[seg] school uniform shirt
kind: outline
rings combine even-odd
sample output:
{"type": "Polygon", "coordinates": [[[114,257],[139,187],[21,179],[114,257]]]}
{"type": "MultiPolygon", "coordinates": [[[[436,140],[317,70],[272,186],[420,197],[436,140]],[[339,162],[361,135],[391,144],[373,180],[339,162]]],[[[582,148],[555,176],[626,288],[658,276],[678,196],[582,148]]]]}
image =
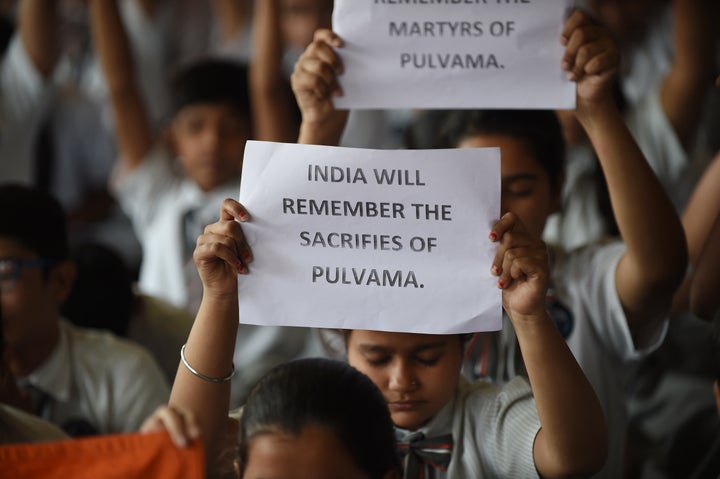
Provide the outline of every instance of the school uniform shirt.
{"type": "Polygon", "coordinates": [[[32,443],[67,439],[68,437],[60,428],[40,418],[5,404],[0,403],[0,445],[27,443],[32,443]]]}
{"type": "Polygon", "coordinates": [[[408,431],[396,427],[396,434],[399,444],[421,434],[426,438],[434,438],[451,434],[453,439],[451,457],[446,471],[432,468],[436,479],[529,478],[539,477],[534,463],[533,446],[535,438],[541,427],[534,399],[528,382],[524,378],[518,377],[501,387],[482,381],[470,383],[462,377],[454,396],[427,425],[415,431],[408,431]]]}
{"type": "Polygon", "coordinates": [[[17,379],[19,387],[26,389],[31,386],[46,396],[43,400],[44,405],[36,412],[43,418],[61,427],[72,435],[103,434],[137,431],[144,420],[169,399],[169,388],[159,368],[148,352],[139,346],[105,331],[78,328],[60,319],[60,335],[58,344],[48,358],[28,376],[17,379]]]}
{"type": "MultiPolygon", "coordinates": [[[[668,321],[662,321],[639,345],[634,344],[616,288],[615,273],[619,261],[626,249],[621,241],[594,244],[569,253],[551,246],[551,284],[548,311],[593,387],[605,414],[609,439],[609,454],[604,469],[595,477],[614,478],[623,477],[625,445],[628,416],[625,390],[628,366],[647,356],[661,345],[667,331],[668,321]]],[[[506,318],[502,331],[494,339],[492,365],[485,368],[494,380],[501,384],[506,378],[524,373],[524,366],[518,352],[516,337],[510,321],[506,318]]]]}
{"type": "MultiPolygon", "coordinates": [[[[198,237],[203,231],[205,226],[218,221],[221,203],[227,198],[239,198],[240,178],[235,179],[209,192],[203,192],[194,181],[181,175],[172,165],[172,160],[166,150],[158,148],[149,153],[137,168],[129,172],[118,170],[113,179],[112,186],[121,205],[131,220],[144,252],[138,286],[142,292],[165,300],[177,306],[187,308],[193,315],[197,312],[202,294],[202,284],[192,259],[192,254],[198,237]]],[[[237,368],[232,381],[231,405],[239,406],[256,380],[276,365],[298,357],[304,351],[311,336],[309,328],[295,328],[247,325],[240,324],[236,344],[234,361],[237,368]]]]}
{"type": "Polygon", "coordinates": [[[34,182],[34,147],[39,127],[52,93],[50,83],[45,81],[30,59],[19,36],[15,35],[9,45],[4,57],[0,62],[0,183],[17,182],[28,185],[34,182]]]}
{"type": "MultiPolygon", "coordinates": [[[[561,246],[567,251],[589,244],[602,238],[607,234],[607,229],[598,204],[598,182],[595,177],[602,174],[593,149],[588,145],[575,145],[568,149],[562,197],[562,210],[549,216],[542,238],[548,243],[561,246]]],[[[645,94],[645,96],[625,114],[626,123],[640,149],[678,211],[683,209],[691,191],[693,182],[693,172],[690,168],[690,160],[661,106],[659,86],[645,94]]]]}
{"type": "Polygon", "coordinates": [[[197,308],[188,308],[188,302],[202,295],[201,283],[188,276],[192,272],[188,271],[197,237],[201,235],[206,225],[216,222],[219,217],[220,206],[225,198],[238,198],[240,181],[236,178],[209,192],[202,191],[194,181],[183,176],[173,165],[173,160],[167,151],[156,147],[133,171],[126,171],[121,168],[114,173],[111,186],[121,206],[130,219],[144,252],[138,284],[141,292],[164,299],[177,306],[187,308],[195,315],[197,308]]]}

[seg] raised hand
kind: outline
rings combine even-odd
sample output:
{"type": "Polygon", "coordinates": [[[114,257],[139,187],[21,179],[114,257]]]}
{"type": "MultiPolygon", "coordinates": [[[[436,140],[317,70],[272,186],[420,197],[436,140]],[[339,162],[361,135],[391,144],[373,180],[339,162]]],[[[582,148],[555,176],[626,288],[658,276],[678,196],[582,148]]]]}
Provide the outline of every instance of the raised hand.
{"type": "Polygon", "coordinates": [[[299,143],[337,144],[343,129],[347,120],[348,112],[336,110],[333,103],[333,97],[343,95],[337,80],[338,75],[343,73],[343,67],[339,57],[333,49],[343,47],[343,41],[330,30],[322,29],[315,32],[313,42],[308,46],[296,64],[291,79],[292,88],[302,115],[302,122],[299,143]]]}
{"type": "Polygon", "coordinates": [[[618,48],[610,33],[606,28],[594,23],[588,14],[580,10],[576,10],[567,19],[562,32],[561,43],[567,47],[562,60],[562,67],[567,73],[568,79],[577,83],[577,109],[580,114],[586,108],[608,101],[613,101],[612,86],[618,73],[620,56],[618,48]]]}
{"type": "Polygon", "coordinates": [[[206,227],[204,233],[198,238],[193,257],[206,293],[221,295],[237,293],[237,274],[248,274],[248,265],[252,260],[252,253],[239,223],[249,221],[250,217],[245,208],[235,200],[225,199],[221,207],[220,220],[206,227]]]}
{"type": "Polygon", "coordinates": [[[541,240],[530,235],[515,213],[507,213],[494,225],[490,234],[490,240],[498,243],[498,248],[491,269],[492,274],[498,277],[497,286],[503,290],[503,306],[513,322],[521,316],[537,316],[545,314],[545,300],[548,284],[549,272],[548,257],[546,245],[541,240]]]}

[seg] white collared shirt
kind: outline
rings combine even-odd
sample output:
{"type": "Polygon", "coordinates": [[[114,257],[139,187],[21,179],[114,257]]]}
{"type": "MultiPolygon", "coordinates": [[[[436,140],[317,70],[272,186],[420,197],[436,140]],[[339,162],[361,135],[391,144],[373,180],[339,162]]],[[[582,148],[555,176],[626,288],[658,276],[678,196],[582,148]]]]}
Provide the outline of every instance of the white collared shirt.
{"type": "Polygon", "coordinates": [[[50,395],[52,399],[48,406],[46,419],[61,427],[69,421],[84,420],[101,434],[137,431],[144,420],[169,399],[169,389],[160,369],[147,351],[131,342],[117,337],[109,332],[80,328],[61,320],[59,342],[49,357],[27,377],[17,379],[20,384],[30,384],[50,395]]]}
{"type": "Polygon", "coordinates": [[[534,462],[533,445],[540,426],[537,410],[530,386],[524,378],[518,377],[501,387],[480,381],[471,384],[461,377],[455,395],[428,424],[416,431],[408,431],[396,427],[396,435],[401,442],[421,431],[427,439],[452,433],[454,444],[447,472],[435,470],[435,479],[486,478],[539,478],[534,462]]]}

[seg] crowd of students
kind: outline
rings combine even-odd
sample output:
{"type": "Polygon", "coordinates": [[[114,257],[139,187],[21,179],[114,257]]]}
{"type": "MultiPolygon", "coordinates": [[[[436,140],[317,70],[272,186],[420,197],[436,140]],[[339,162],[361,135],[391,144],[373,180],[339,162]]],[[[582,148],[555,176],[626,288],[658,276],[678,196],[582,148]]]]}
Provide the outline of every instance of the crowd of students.
{"type": "Polygon", "coordinates": [[[166,430],[178,445],[202,441],[208,477],[478,478],[483,477],[720,477],[720,162],[718,53],[720,6],[712,0],[590,0],[568,15],[558,39],[565,51],[558,66],[577,87],[575,111],[477,110],[357,113],[334,109],[333,100],[341,91],[343,39],[331,30],[331,0],[216,0],[209,2],[146,0],[18,0],[5,36],[0,78],[0,445],[106,434],[166,430]],[[501,290],[505,321],[501,331],[466,335],[430,335],[357,330],[333,331],[242,324],[238,302],[238,274],[252,281],[253,253],[242,232],[253,216],[237,201],[245,142],[250,139],[329,145],[382,147],[401,142],[408,148],[502,148],[501,217],[487,233],[498,249],[489,268],[501,290]]]}

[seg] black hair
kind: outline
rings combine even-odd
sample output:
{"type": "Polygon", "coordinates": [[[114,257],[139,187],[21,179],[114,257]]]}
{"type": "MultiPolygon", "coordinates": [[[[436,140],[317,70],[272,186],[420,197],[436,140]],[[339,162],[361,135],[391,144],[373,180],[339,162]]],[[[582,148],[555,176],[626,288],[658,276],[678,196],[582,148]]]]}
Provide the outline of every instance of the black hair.
{"type": "Polygon", "coordinates": [[[116,251],[104,245],[93,243],[87,243],[72,246],[70,255],[77,268],[77,275],[71,292],[61,308],[61,313],[74,324],[82,327],[109,330],[118,336],[127,336],[134,303],[134,295],[132,287],[132,276],[123,259],[116,251]]]}
{"type": "Polygon", "coordinates": [[[438,148],[440,143],[439,135],[446,118],[452,111],[450,110],[423,110],[416,113],[403,132],[403,142],[406,149],[431,149],[438,148]]]}
{"type": "Polygon", "coordinates": [[[444,115],[434,148],[456,148],[463,139],[476,135],[494,135],[507,136],[522,141],[548,174],[551,187],[555,190],[560,187],[564,170],[565,144],[560,123],[554,112],[545,110],[455,110],[444,115]]]}
{"type": "Polygon", "coordinates": [[[280,431],[298,436],[306,425],[312,424],[330,428],[352,456],[357,466],[373,479],[379,479],[392,470],[400,470],[399,460],[395,451],[395,440],[393,424],[385,401],[381,393],[368,377],[344,362],[321,358],[308,358],[294,361],[278,366],[265,375],[252,389],[243,410],[240,426],[240,459],[242,468],[247,462],[247,450],[249,441],[261,434],[280,431]]]}
{"type": "Polygon", "coordinates": [[[170,83],[171,114],[173,118],[184,107],[202,103],[224,104],[233,107],[241,116],[250,118],[250,102],[247,66],[240,62],[218,59],[204,59],[185,66],[174,75],[170,83]]]}
{"type": "Polygon", "coordinates": [[[7,184],[0,186],[0,236],[15,241],[35,253],[41,258],[59,261],[68,258],[69,252],[67,232],[66,217],[62,207],[58,201],[48,193],[37,189],[16,184],[7,184]]]}
{"type": "Polygon", "coordinates": [[[0,15],[0,56],[4,56],[14,33],[15,29],[15,25],[13,21],[9,18],[4,15],[0,15]]]}

